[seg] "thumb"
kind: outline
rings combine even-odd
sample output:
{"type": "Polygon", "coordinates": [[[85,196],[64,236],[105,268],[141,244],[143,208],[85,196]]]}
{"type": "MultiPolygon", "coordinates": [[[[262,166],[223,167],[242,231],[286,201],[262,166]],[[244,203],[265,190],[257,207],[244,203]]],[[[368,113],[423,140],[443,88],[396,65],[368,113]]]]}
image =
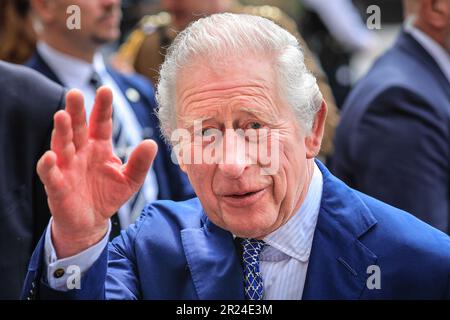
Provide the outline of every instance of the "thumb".
{"type": "Polygon", "coordinates": [[[145,179],[148,171],[156,155],[158,147],[156,143],[152,140],[146,139],[139,144],[131,154],[129,159],[124,169],[124,174],[127,179],[133,188],[137,189],[141,186],[145,179]]]}

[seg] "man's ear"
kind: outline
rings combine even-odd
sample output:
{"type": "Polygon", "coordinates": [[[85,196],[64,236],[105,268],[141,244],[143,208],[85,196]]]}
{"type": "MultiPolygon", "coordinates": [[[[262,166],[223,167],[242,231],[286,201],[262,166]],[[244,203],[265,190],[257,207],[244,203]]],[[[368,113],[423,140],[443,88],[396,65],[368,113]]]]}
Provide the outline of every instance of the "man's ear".
{"type": "Polygon", "coordinates": [[[450,5],[448,0],[424,0],[420,9],[426,20],[428,24],[437,29],[441,29],[446,27],[448,23],[448,19],[450,14],[450,5]]]}
{"type": "Polygon", "coordinates": [[[311,131],[305,139],[306,153],[308,159],[314,158],[319,153],[324,132],[325,123],[327,114],[327,106],[325,101],[323,100],[319,110],[316,115],[311,131]]]}

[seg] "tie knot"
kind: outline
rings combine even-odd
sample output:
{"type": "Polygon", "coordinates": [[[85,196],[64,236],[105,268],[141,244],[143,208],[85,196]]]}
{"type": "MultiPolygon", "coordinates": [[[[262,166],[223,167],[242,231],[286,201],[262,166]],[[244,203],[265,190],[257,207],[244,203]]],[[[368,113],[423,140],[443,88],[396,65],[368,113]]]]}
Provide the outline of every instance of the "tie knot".
{"type": "Polygon", "coordinates": [[[264,247],[265,245],[264,241],[255,239],[250,239],[246,238],[248,239],[243,239],[242,242],[243,251],[249,255],[254,257],[259,255],[264,247]]]}

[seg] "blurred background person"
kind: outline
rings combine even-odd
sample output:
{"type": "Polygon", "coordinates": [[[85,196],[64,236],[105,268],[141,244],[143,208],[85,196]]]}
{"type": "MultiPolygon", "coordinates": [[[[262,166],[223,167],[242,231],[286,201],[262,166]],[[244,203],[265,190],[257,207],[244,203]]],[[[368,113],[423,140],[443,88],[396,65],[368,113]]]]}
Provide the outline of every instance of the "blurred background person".
{"type": "Polygon", "coordinates": [[[148,14],[153,14],[161,11],[160,7],[159,0],[122,0],[122,7],[123,17],[120,24],[121,34],[118,42],[122,44],[135,27],[137,23],[141,20],[142,16],[148,14]]]}
{"type": "Polygon", "coordinates": [[[94,102],[96,89],[102,85],[107,85],[112,89],[114,97],[114,107],[113,119],[114,129],[113,144],[116,153],[123,162],[128,159],[130,151],[145,138],[152,138],[157,142],[160,150],[152,168],[149,172],[143,186],[136,196],[126,203],[113,218],[113,233],[118,234],[120,227],[125,228],[139,216],[145,203],[158,199],[184,200],[193,196],[193,192],[184,173],[171,161],[170,152],[161,137],[155,112],[156,106],[153,87],[146,79],[134,74],[123,75],[105,64],[103,57],[99,52],[101,46],[117,39],[120,34],[119,26],[121,13],[119,0],[32,0],[32,8],[41,29],[38,35],[37,51],[26,65],[42,73],[52,80],[68,88],[78,88],[84,93],[86,112],[88,117],[94,102]],[[69,16],[66,12],[69,5],[76,5],[80,8],[81,18],[81,26],[72,30],[67,27],[67,20],[69,16]]]}
{"type": "Polygon", "coordinates": [[[21,64],[28,60],[35,50],[36,36],[33,27],[32,20],[30,14],[30,5],[29,0],[2,0],[0,3],[0,60],[21,64]]]}
{"type": "Polygon", "coordinates": [[[64,106],[64,89],[38,73],[22,66],[18,66],[0,61],[0,299],[18,299],[31,254],[48,222],[50,213],[44,188],[36,172],[36,165],[40,157],[50,146],[50,138],[53,126],[53,114],[64,106]]]}
{"type": "Polygon", "coordinates": [[[325,134],[320,155],[319,157],[324,161],[332,153],[334,133],[339,117],[332,93],[329,87],[326,77],[317,61],[307,47],[297,29],[296,22],[278,8],[271,6],[245,6],[234,0],[186,0],[182,1],[176,0],[160,0],[163,11],[155,15],[144,16],[138,26],[131,34],[126,41],[120,48],[118,54],[113,58],[114,64],[124,71],[135,70],[149,79],[156,85],[159,75],[159,69],[168,48],[178,33],[188,26],[191,22],[208,15],[221,12],[243,13],[261,16],[270,19],[296,36],[302,44],[305,51],[306,66],[314,73],[317,78],[320,89],[323,94],[328,105],[328,115],[325,130],[325,134]]]}
{"type": "Polygon", "coordinates": [[[342,120],[337,130],[335,144],[336,150],[331,166],[334,173],[350,186],[399,208],[409,211],[422,220],[449,234],[450,208],[450,130],[450,0],[406,0],[405,5],[405,25],[393,47],[377,61],[369,72],[354,88],[347,99],[343,109],[342,120]]]}
{"type": "Polygon", "coordinates": [[[402,16],[401,12],[402,8],[401,0],[338,0],[334,1],[318,0],[241,0],[242,3],[256,5],[272,5],[280,8],[295,20],[302,36],[315,56],[317,56],[326,75],[338,107],[341,107],[346,96],[351,88],[358,79],[367,72],[373,62],[393,44],[401,27],[402,16]],[[372,15],[372,11],[368,11],[369,6],[375,6],[380,7],[380,26],[370,30],[367,23],[372,15]]]}
{"type": "Polygon", "coordinates": [[[369,50],[373,48],[376,43],[374,35],[366,26],[361,19],[358,9],[356,8],[351,0],[335,0],[331,1],[327,0],[302,0],[304,7],[315,12],[319,17],[333,37],[349,50],[369,50]]]}
{"type": "MultiPolygon", "coordinates": [[[[393,46],[402,28],[403,18],[403,6],[401,0],[353,0],[354,3],[367,28],[369,27],[369,18],[375,14],[373,7],[375,6],[380,8],[379,20],[380,24],[377,26],[371,25],[371,31],[377,43],[368,50],[358,50],[351,53],[350,65],[351,79],[351,85],[354,86],[356,82],[366,74],[374,62],[386,51],[393,46]],[[368,12],[369,7],[373,8],[368,12]]],[[[372,19],[370,25],[375,21],[372,19]]]]}
{"type": "Polygon", "coordinates": [[[302,15],[299,21],[300,27],[308,44],[311,48],[318,56],[328,78],[339,108],[341,107],[351,87],[351,74],[350,65],[352,53],[359,51],[371,51],[376,45],[376,39],[373,32],[368,29],[361,18],[360,13],[351,0],[302,0],[303,10],[302,15]]]}

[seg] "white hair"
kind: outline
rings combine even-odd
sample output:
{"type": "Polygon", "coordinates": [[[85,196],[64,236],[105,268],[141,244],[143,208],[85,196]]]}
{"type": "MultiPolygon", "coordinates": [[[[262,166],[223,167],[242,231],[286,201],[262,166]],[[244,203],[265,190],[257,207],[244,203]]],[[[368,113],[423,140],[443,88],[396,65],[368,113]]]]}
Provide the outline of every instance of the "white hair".
{"type": "Polygon", "coordinates": [[[304,58],[302,50],[296,38],[291,34],[271,21],[257,16],[238,14],[225,13],[212,15],[194,22],[177,36],[169,50],[160,71],[160,75],[156,97],[159,105],[158,116],[164,137],[170,142],[170,135],[176,127],[176,82],[177,72],[184,67],[195,65],[194,61],[197,57],[209,61],[212,65],[226,58],[247,57],[251,54],[270,57],[276,73],[280,96],[288,105],[292,107],[301,125],[307,132],[311,130],[316,114],[322,104],[322,95],[319,90],[315,77],[308,71],[304,63],[304,58]]]}

